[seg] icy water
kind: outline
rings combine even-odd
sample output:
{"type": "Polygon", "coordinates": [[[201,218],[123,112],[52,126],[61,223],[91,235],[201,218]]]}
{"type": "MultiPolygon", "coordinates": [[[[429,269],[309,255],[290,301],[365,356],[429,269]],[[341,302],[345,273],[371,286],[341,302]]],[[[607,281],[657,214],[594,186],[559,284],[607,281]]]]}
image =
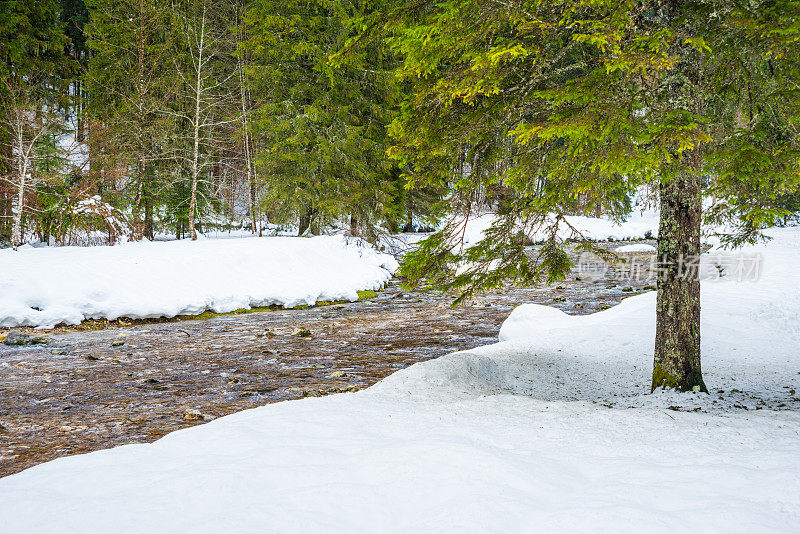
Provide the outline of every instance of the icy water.
{"type": "Polygon", "coordinates": [[[653,281],[617,280],[610,275],[594,281],[571,280],[545,288],[509,288],[483,295],[466,305],[451,307],[453,296],[428,291],[402,292],[396,281],[372,300],[300,310],[278,310],[183,321],[142,324],[85,331],[73,328],[50,331],[51,344],[15,347],[0,345],[0,477],[55,458],[131,443],[151,442],[170,432],[235,412],[279,401],[358,390],[371,385],[399,369],[455,351],[495,342],[501,324],[514,307],[526,301],[554,306],[574,315],[596,312],[642,290],[653,281]]]}

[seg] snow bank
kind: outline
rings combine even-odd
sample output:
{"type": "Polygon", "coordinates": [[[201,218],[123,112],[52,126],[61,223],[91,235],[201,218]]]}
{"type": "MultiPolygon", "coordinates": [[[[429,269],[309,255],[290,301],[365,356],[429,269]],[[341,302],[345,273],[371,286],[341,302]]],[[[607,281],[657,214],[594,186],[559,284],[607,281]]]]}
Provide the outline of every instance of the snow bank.
{"type": "Polygon", "coordinates": [[[615,248],[615,253],[653,253],[657,252],[657,248],[649,244],[639,243],[634,244],[626,245],[615,248]]]}
{"type": "Polygon", "coordinates": [[[615,308],[591,316],[573,317],[543,306],[521,306],[503,326],[500,343],[415,365],[362,392],[274,404],[224,417],[205,425],[171,434],[153,444],[128,446],[57,460],[0,480],[0,515],[5,533],[248,532],[674,532],[676,527],[705,532],[796,532],[800,514],[800,406],[790,391],[800,391],[800,281],[795,267],[800,263],[800,230],[773,231],[774,243],[753,249],[764,255],[764,272],[758,283],[706,282],[703,288],[703,339],[705,380],[715,394],[648,393],[652,361],[654,294],[631,297],[615,308]]]}
{"type": "Polygon", "coordinates": [[[620,223],[604,218],[580,216],[568,216],[564,218],[588,239],[600,241],[605,240],[626,240],[643,239],[649,236],[654,237],[658,236],[659,216],[657,211],[649,210],[641,211],[636,210],[624,221],[620,223]]]}
{"type": "MultiPolygon", "coordinates": [[[[636,210],[623,222],[616,222],[603,217],[569,216],[564,217],[568,224],[562,224],[559,231],[559,237],[563,239],[577,237],[569,225],[576,229],[584,238],[595,241],[616,240],[631,240],[651,238],[655,238],[658,234],[659,217],[657,212],[652,210],[636,210]]],[[[463,222],[458,224],[459,236],[463,232],[465,245],[474,245],[483,239],[483,233],[495,221],[496,215],[489,213],[473,217],[466,223],[466,230],[463,231],[463,222]]],[[[535,242],[543,240],[547,237],[543,232],[528,236],[535,242]]]]}
{"type": "Polygon", "coordinates": [[[378,289],[389,280],[398,263],[392,257],[337,237],[293,238],[291,237],[254,238],[164,242],[139,242],[110,247],[25,248],[18,251],[0,250],[0,326],[28,326],[51,327],[57,323],[77,324],[88,318],[115,319],[119,317],[144,318],[200,313],[204,311],[227,312],[243,308],[272,305],[286,306],[311,305],[320,300],[357,300],[357,290],[378,289]]]}

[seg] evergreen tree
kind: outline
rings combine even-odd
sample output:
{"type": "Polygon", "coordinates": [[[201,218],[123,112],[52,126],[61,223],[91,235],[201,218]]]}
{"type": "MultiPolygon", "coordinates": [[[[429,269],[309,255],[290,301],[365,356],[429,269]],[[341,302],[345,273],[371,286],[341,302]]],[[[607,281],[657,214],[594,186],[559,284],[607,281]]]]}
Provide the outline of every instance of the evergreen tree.
{"type": "Polygon", "coordinates": [[[457,232],[450,226],[434,236],[409,259],[404,273],[417,280],[427,277],[444,286],[466,288],[466,295],[478,288],[496,286],[509,278],[524,282],[562,278],[572,265],[556,229],[576,206],[574,199],[583,198],[580,209],[622,217],[620,196],[648,183],[659,190],[660,208],[657,328],[652,387],[705,390],[700,367],[700,283],[691,273],[700,253],[702,193],[710,193],[717,201],[708,214],[713,220],[735,223],[734,231],[724,237],[732,244],[758,239],[761,230],[783,212],[777,198],[797,188],[800,171],[798,44],[800,3],[782,0],[735,3],[714,0],[645,2],[625,1],[523,1],[513,3],[457,0],[408,4],[383,19],[397,50],[405,59],[399,74],[415,86],[392,130],[398,142],[391,152],[427,184],[453,186],[450,209],[468,212],[478,189],[501,182],[515,192],[482,243],[459,254],[452,252],[457,232]],[[527,256],[524,234],[543,230],[549,237],[537,256],[527,256]],[[457,173],[461,156],[468,161],[467,173],[457,173]],[[451,267],[463,261],[470,267],[456,274],[451,267]]]}
{"type": "Polygon", "coordinates": [[[69,44],[66,49],[66,55],[72,59],[75,70],[71,80],[72,84],[70,107],[76,118],[76,136],[78,141],[83,141],[85,132],[84,128],[83,113],[85,103],[82,76],[87,66],[89,57],[89,49],[87,45],[84,29],[89,19],[89,13],[84,0],[59,0],[61,4],[59,17],[64,27],[64,32],[69,40],[69,44]]]}
{"type": "Polygon", "coordinates": [[[387,147],[386,126],[391,116],[394,95],[390,75],[378,48],[372,47],[359,54],[358,63],[332,65],[329,60],[354,32],[346,22],[367,8],[355,4],[317,0],[311,2],[254,0],[247,15],[249,40],[245,47],[254,61],[250,70],[253,97],[257,104],[252,125],[259,147],[256,158],[266,189],[264,202],[272,218],[279,221],[292,219],[300,221],[300,233],[317,232],[321,223],[350,215],[351,224],[369,237],[391,198],[385,187],[393,178],[393,170],[384,153],[387,147]]]}
{"type": "MultiPolygon", "coordinates": [[[[66,105],[64,85],[71,71],[70,59],[63,54],[69,42],[59,17],[59,2],[55,0],[30,1],[2,0],[0,4],[0,81],[0,104],[3,108],[4,125],[0,127],[0,240],[10,240],[12,231],[12,207],[17,192],[19,163],[13,156],[16,145],[14,129],[9,126],[15,121],[8,119],[15,114],[13,100],[21,106],[19,95],[24,93],[29,96],[26,101],[35,101],[39,106],[58,107],[66,105]]],[[[36,129],[35,125],[31,123],[30,127],[36,129]]]]}
{"type": "Polygon", "coordinates": [[[93,154],[93,167],[115,165],[121,167],[123,176],[130,177],[125,185],[126,195],[132,205],[140,234],[152,240],[154,233],[154,211],[159,189],[166,175],[161,165],[165,156],[167,135],[171,119],[160,112],[164,106],[166,95],[175,78],[173,71],[167,66],[171,64],[170,22],[168,6],[143,0],[87,0],[91,19],[85,30],[92,53],[85,81],[89,97],[89,111],[95,122],[95,135],[114,140],[115,149],[113,153],[93,154]]]}

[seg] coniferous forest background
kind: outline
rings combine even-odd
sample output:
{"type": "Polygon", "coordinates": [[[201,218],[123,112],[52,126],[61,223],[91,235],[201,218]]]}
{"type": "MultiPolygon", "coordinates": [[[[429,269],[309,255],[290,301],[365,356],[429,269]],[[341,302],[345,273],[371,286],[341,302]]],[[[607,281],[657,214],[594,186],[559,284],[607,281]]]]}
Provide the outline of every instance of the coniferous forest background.
{"type": "Polygon", "coordinates": [[[783,219],[800,207],[793,171],[797,157],[797,42],[796,1],[729,3],[714,0],[649,2],[454,2],[210,0],[2,0],[0,24],[0,243],[16,245],[31,239],[59,245],[156,237],[156,233],[195,238],[198,231],[236,227],[260,233],[267,222],[315,235],[334,225],[371,240],[381,231],[396,232],[425,226],[445,211],[473,213],[475,203],[490,199],[494,209],[539,222],[545,212],[622,216],[630,209],[631,191],[648,182],[655,192],[699,142],[706,148],[694,166],[703,176],[703,193],[724,200],[706,214],[719,220],[738,219],[741,238],[752,238],[760,228],[783,219]]]}
{"type": "Polygon", "coordinates": [[[348,227],[354,234],[373,239],[378,228],[393,232],[412,229],[418,217],[429,215],[436,192],[429,188],[407,189],[408,174],[385,154],[390,144],[387,127],[398,111],[404,89],[393,74],[397,59],[380,38],[351,44],[375,6],[336,1],[171,0],[163,3],[140,0],[46,0],[42,1],[3,1],[0,11],[0,176],[0,242],[36,240],[58,244],[75,244],[94,234],[110,242],[126,233],[132,238],[153,238],[158,232],[193,238],[198,230],[242,227],[258,234],[266,221],[298,227],[299,233],[318,233],[330,223],[348,227]],[[349,52],[335,64],[331,58],[348,43],[349,52]]]}

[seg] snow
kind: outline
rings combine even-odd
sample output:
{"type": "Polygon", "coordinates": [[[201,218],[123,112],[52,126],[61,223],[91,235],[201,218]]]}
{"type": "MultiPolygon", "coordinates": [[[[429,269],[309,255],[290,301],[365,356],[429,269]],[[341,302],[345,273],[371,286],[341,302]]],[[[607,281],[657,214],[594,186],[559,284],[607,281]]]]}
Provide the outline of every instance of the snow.
{"type": "Polygon", "coordinates": [[[615,253],[653,253],[657,252],[657,248],[649,244],[639,243],[634,244],[626,245],[615,248],[615,253]]]}
{"type": "MultiPolygon", "coordinates": [[[[208,216],[203,220],[204,228],[202,232],[198,231],[198,235],[210,239],[237,239],[251,237],[255,235],[242,221],[235,221],[224,218],[220,216],[208,216]]],[[[297,236],[298,230],[296,226],[288,225],[278,225],[264,221],[260,221],[261,234],[265,237],[272,237],[276,236],[289,237],[297,236]]],[[[173,241],[178,240],[173,232],[162,231],[155,234],[155,241],[173,241]]]]}
{"type": "Polygon", "coordinates": [[[600,241],[605,240],[631,240],[648,238],[648,236],[655,238],[658,234],[659,215],[657,211],[651,210],[635,211],[623,222],[618,222],[602,217],[566,216],[565,219],[584,236],[588,239],[600,241]]]}
{"type": "Polygon", "coordinates": [[[123,213],[109,204],[103,201],[99,195],[95,195],[88,198],[78,201],[76,205],[72,210],[72,215],[94,215],[102,218],[105,223],[111,231],[115,241],[126,242],[133,231],[133,228],[123,213]]]}
{"type": "Polygon", "coordinates": [[[132,242],[110,247],[53,247],[0,250],[0,327],[26,326],[51,327],[59,323],[76,324],[91,318],[145,318],[200,313],[207,310],[226,312],[257,306],[280,305],[290,308],[326,300],[357,300],[357,290],[377,290],[390,279],[398,264],[394,259],[354,240],[336,237],[295,238],[285,237],[187,240],[170,242],[132,242]]]}
{"type": "Polygon", "coordinates": [[[4,533],[187,532],[553,532],[674,532],[677,527],[705,532],[796,532],[800,514],[800,415],[791,390],[800,391],[800,282],[796,267],[800,261],[800,229],[772,230],[775,241],[745,251],[763,256],[764,265],[758,282],[737,282],[731,277],[702,283],[704,375],[712,394],[661,392],[649,394],[654,328],[654,293],[630,297],[618,306],[593,315],[574,317],[544,306],[525,305],[517,308],[503,325],[499,343],[416,364],[361,392],[284,402],[242,412],[169,435],[153,444],[128,446],[56,460],[0,480],[0,511],[4,533]]]}
{"type": "MultiPolygon", "coordinates": [[[[586,239],[594,241],[614,240],[619,241],[655,238],[658,234],[659,216],[657,210],[637,210],[632,212],[625,221],[617,222],[605,217],[564,216],[565,223],[561,223],[558,235],[562,240],[581,236],[586,239]],[[579,232],[578,236],[572,228],[579,232]]],[[[465,246],[476,245],[483,237],[483,232],[490,227],[496,219],[496,215],[491,212],[472,217],[467,221],[465,231],[463,227],[463,220],[457,223],[459,238],[463,233],[465,246]]],[[[545,233],[539,232],[529,236],[534,242],[541,241],[547,237],[545,233]]]]}

